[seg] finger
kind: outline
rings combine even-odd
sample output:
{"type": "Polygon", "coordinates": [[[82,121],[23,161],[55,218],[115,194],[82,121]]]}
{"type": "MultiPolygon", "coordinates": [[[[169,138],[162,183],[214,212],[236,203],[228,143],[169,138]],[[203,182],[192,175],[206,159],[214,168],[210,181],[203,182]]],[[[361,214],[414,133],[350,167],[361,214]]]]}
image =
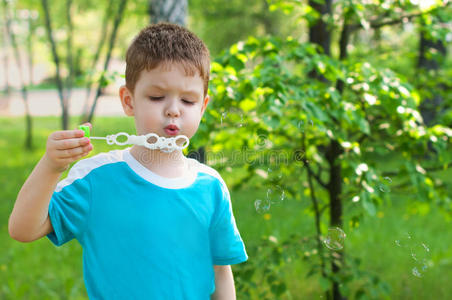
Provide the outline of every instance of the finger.
{"type": "Polygon", "coordinates": [[[63,150],[75,148],[82,146],[84,146],[90,143],[90,139],[85,137],[81,138],[76,138],[59,140],[55,141],[55,149],[58,150],[63,150]]]}
{"type": "Polygon", "coordinates": [[[81,146],[79,147],[73,148],[71,149],[59,150],[57,154],[58,158],[63,159],[65,159],[77,157],[80,155],[85,155],[90,152],[93,148],[94,147],[90,144],[89,144],[82,147],[81,146]]]}
{"type": "Polygon", "coordinates": [[[76,129],[78,130],[73,130],[57,131],[51,134],[51,138],[55,140],[59,140],[75,138],[79,138],[84,136],[84,131],[82,130],[76,129]]]}
{"type": "Polygon", "coordinates": [[[88,122],[84,122],[86,123],[80,124],[84,126],[89,126],[91,131],[92,129],[92,124],[88,122]]]}
{"type": "Polygon", "coordinates": [[[87,155],[88,155],[89,151],[87,152],[85,152],[81,154],[75,156],[70,159],[73,161],[75,161],[82,158],[87,155]]]}

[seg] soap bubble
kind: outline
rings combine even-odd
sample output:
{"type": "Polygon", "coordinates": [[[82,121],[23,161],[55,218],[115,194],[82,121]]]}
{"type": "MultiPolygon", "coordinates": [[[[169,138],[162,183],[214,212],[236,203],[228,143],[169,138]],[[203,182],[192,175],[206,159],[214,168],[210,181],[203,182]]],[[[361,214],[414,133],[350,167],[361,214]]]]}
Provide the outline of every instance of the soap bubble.
{"type": "Polygon", "coordinates": [[[267,191],[267,201],[272,204],[280,204],[285,198],[285,192],[283,188],[277,185],[273,188],[269,188],[267,191]]]}
{"type": "Polygon", "coordinates": [[[223,125],[223,120],[226,119],[227,113],[228,112],[222,112],[221,117],[221,121],[220,119],[221,124],[219,125],[223,125]]]}
{"type": "Polygon", "coordinates": [[[422,277],[422,275],[417,268],[418,267],[413,267],[412,272],[413,275],[420,278],[422,277]]]}
{"type": "Polygon", "coordinates": [[[267,201],[265,201],[258,199],[254,202],[255,210],[260,214],[262,214],[266,212],[270,209],[270,202],[266,200],[267,201]]]}
{"type": "Polygon", "coordinates": [[[393,183],[392,182],[391,178],[387,177],[383,177],[384,181],[377,184],[377,188],[382,192],[384,193],[392,191],[388,185],[389,184],[393,183]]]}
{"type": "Polygon", "coordinates": [[[297,127],[300,129],[304,129],[304,122],[301,120],[297,123],[297,127]]]}
{"type": "Polygon", "coordinates": [[[241,121],[240,122],[238,125],[239,129],[240,128],[246,125],[243,120],[243,114],[240,114],[241,121]]]}
{"type": "Polygon", "coordinates": [[[343,230],[338,227],[333,227],[335,228],[329,228],[327,237],[323,241],[326,247],[330,249],[335,251],[340,250],[343,248],[346,235],[343,230]]]}
{"type": "Polygon", "coordinates": [[[413,243],[412,240],[410,233],[406,233],[405,235],[400,238],[396,240],[395,239],[395,244],[400,247],[404,248],[408,248],[412,246],[413,243]]]}
{"type": "Polygon", "coordinates": [[[307,120],[309,121],[306,123],[302,120],[300,120],[297,124],[297,128],[302,132],[304,132],[307,128],[308,130],[308,125],[313,126],[314,124],[315,123],[311,120],[307,120]]]}
{"type": "Polygon", "coordinates": [[[377,186],[380,191],[386,193],[386,192],[390,192],[390,188],[386,185],[382,183],[379,183],[377,186]]]}
{"type": "Polygon", "coordinates": [[[429,247],[427,246],[423,243],[420,245],[422,245],[424,249],[428,252],[430,251],[429,247]]]}
{"type": "Polygon", "coordinates": [[[428,268],[429,267],[430,253],[430,248],[424,243],[418,243],[411,237],[410,233],[406,233],[402,238],[395,240],[395,244],[399,247],[408,249],[406,250],[406,254],[410,256],[414,265],[412,269],[412,274],[417,277],[421,277],[428,268]]]}
{"type": "Polygon", "coordinates": [[[415,262],[423,264],[426,264],[428,257],[430,254],[430,249],[423,243],[419,244],[421,245],[414,245],[414,246],[410,248],[411,256],[415,262]]]}
{"type": "Polygon", "coordinates": [[[275,172],[279,170],[272,169],[274,168],[272,167],[268,167],[267,170],[268,175],[270,175],[272,179],[277,178],[278,181],[281,180],[282,176],[283,176],[282,173],[275,172]]]}

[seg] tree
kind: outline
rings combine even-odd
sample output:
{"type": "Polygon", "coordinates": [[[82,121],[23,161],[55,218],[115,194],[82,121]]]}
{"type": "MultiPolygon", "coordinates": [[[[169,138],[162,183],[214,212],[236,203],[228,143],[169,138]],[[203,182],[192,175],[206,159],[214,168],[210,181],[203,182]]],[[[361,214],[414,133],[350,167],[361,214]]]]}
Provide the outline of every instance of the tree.
{"type": "MultiPolygon", "coordinates": [[[[9,13],[9,6],[7,0],[3,0],[3,9],[5,24],[6,33],[12,47],[13,47],[13,51],[17,69],[18,69],[21,89],[20,89],[25,108],[26,128],[25,148],[29,150],[33,148],[32,135],[32,130],[33,128],[32,123],[32,119],[29,108],[28,101],[28,94],[21,61],[20,53],[14,32],[12,31],[11,24],[12,19],[9,13]]],[[[8,75],[6,73],[6,78],[8,75]]]]}
{"type": "Polygon", "coordinates": [[[103,71],[100,78],[94,100],[89,113],[87,120],[89,122],[91,122],[93,118],[98,99],[100,97],[102,90],[107,84],[106,77],[106,73],[111,57],[112,52],[116,38],[118,30],[126,8],[127,0],[121,0],[118,6],[118,10],[115,16],[113,27],[109,40],[108,49],[104,64],[103,71]]]}
{"type": "MultiPolygon", "coordinates": [[[[399,188],[408,187],[418,195],[418,200],[442,203],[450,211],[450,201],[444,188],[429,171],[448,164],[447,153],[452,129],[439,125],[428,128],[420,116],[418,94],[409,83],[402,80],[392,71],[348,56],[350,34],[362,28],[370,29],[399,24],[405,19],[411,19],[428,14],[432,10],[420,11],[410,5],[396,13],[392,11],[378,12],[378,6],[349,2],[339,2],[330,10],[340,13],[341,24],[334,23],[335,18],[329,15],[328,1],[323,2],[326,7],[318,6],[318,1],[311,3],[315,7],[296,1],[278,1],[271,6],[300,7],[313,31],[310,37],[313,43],[303,42],[295,38],[250,38],[233,46],[212,65],[212,89],[217,98],[206,117],[208,125],[199,139],[203,142],[211,141],[212,149],[219,151],[242,149],[245,153],[256,146],[256,135],[265,136],[270,142],[257,152],[252,152],[255,158],[279,151],[291,159],[288,164],[276,165],[284,174],[299,174],[305,171],[316,224],[316,241],[320,262],[314,269],[321,274],[320,282],[329,299],[343,299],[351,291],[346,287],[363,273],[358,271],[357,260],[341,251],[323,252],[320,241],[324,235],[322,217],[324,211],[329,212],[330,227],[341,226],[346,207],[360,203],[362,211],[354,209],[353,221],[362,218],[364,213],[375,215],[377,206],[385,197],[385,177],[398,175],[405,176],[399,188]],[[383,171],[378,168],[379,155],[398,152],[393,171],[383,171]],[[339,30],[339,56],[335,59],[328,50],[329,30],[339,30]],[[424,155],[430,140],[437,155],[426,163],[418,162],[424,155]],[[220,131],[214,130],[220,123],[226,107],[230,129],[220,131]],[[232,126],[241,119],[246,126],[232,126]],[[327,24],[318,23],[320,18],[327,24]],[[307,126],[311,122],[316,126],[307,126]]],[[[237,188],[262,173],[267,181],[283,186],[295,197],[301,198],[296,192],[303,182],[288,182],[271,176],[255,164],[244,164],[248,176],[238,179],[237,188]]],[[[363,286],[357,293],[387,293],[387,286],[372,274],[372,286],[363,286]]],[[[260,293],[260,299],[273,299],[283,293],[280,283],[271,281],[269,276],[276,276],[270,272],[264,280],[272,284],[271,291],[260,293]]],[[[250,291],[249,285],[243,289],[250,291]]]]}
{"type": "MultiPolygon", "coordinates": [[[[52,23],[50,9],[49,10],[48,0],[41,0],[42,10],[43,8],[45,19],[45,24],[48,40],[50,44],[52,55],[56,70],[55,78],[57,86],[61,109],[62,109],[62,127],[64,130],[68,129],[69,117],[69,108],[70,100],[68,97],[71,93],[65,90],[63,80],[61,74],[61,58],[58,53],[57,46],[56,42],[54,38],[52,23]]],[[[70,12],[71,0],[66,2],[67,7],[67,11],[70,12]]],[[[66,21],[71,22],[71,17],[66,21]]],[[[72,28],[71,23],[68,27],[72,28]]],[[[72,37],[68,37],[69,40],[72,37]]],[[[69,51],[73,51],[70,48],[69,51]]],[[[72,75],[67,75],[70,77],[72,75]]],[[[70,57],[70,55],[67,56],[70,57]]]]}
{"type": "MultiPolygon", "coordinates": [[[[429,73],[437,74],[443,63],[447,54],[447,49],[444,42],[444,35],[434,29],[432,19],[441,27],[446,23],[441,21],[441,16],[430,15],[422,17],[420,23],[421,23],[419,37],[419,52],[417,65],[418,71],[426,77],[421,84],[424,86],[430,86],[437,91],[446,91],[446,83],[439,78],[428,76],[429,73]],[[437,81],[437,83],[429,83],[429,81],[437,81]],[[430,26],[426,25],[427,21],[431,24],[430,26]]],[[[438,121],[438,116],[442,109],[444,111],[443,103],[444,99],[440,92],[433,95],[425,95],[420,108],[421,114],[427,125],[431,125],[438,121]]]]}
{"type": "Polygon", "coordinates": [[[163,0],[150,0],[149,5],[150,23],[155,24],[161,22],[167,22],[177,24],[184,26],[186,25],[186,21],[188,6],[187,0],[169,0],[171,1],[163,0]]]}

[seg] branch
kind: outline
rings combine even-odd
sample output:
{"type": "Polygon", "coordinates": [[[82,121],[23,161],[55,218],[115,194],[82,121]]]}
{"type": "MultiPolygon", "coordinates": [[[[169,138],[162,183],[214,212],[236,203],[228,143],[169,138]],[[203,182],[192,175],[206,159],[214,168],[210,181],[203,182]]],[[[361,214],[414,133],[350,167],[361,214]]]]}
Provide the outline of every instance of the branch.
{"type": "MultiPolygon", "coordinates": [[[[448,2],[445,6],[441,7],[436,7],[427,11],[419,12],[405,15],[400,17],[400,18],[389,20],[383,21],[379,21],[381,20],[377,19],[370,21],[370,27],[374,29],[380,28],[387,25],[393,25],[401,23],[406,19],[410,19],[431,13],[437,9],[443,9],[448,6],[451,2],[448,2]]],[[[353,24],[349,26],[352,31],[358,29],[363,28],[362,24],[353,24]]]]}
{"type": "MultiPolygon", "coordinates": [[[[313,184],[311,175],[313,175],[313,174],[310,170],[310,168],[308,168],[308,175],[307,173],[309,187],[310,191],[310,194],[314,209],[315,213],[315,221],[317,236],[316,234],[317,246],[320,260],[321,264],[321,272],[323,277],[326,277],[325,264],[323,253],[323,250],[321,238],[321,230],[320,226],[321,214],[319,210],[319,207],[317,199],[315,195],[314,185],[313,184]]],[[[303,132],[302,139],[302,147],[304,148],[306,147],[305,142],[305,135],[303,132]]]]}
{"type": "Polygon", "coordinates": [[[308,170],[308,171],[316,180],[320,185],[326,189],[328,188],[328,185],[324,182],[321,180],[320,175],[320,167],[319,169],[319,173],[317,174],[315,174],[308,163],[306,158],[303,158],[302,160],[304,164],[308,170]]]}
{"type": "MultiPolygon", "coordinates": [[[[426,171],[432,172],[437,171],[444,170],[444,166],[434,166],[436,167],[424,168],[426,171]]],[[[449,164],[448,162],[446,169],[450,167],[451,165],[452,167],[452,162],[450,162],[449,164]]]]}

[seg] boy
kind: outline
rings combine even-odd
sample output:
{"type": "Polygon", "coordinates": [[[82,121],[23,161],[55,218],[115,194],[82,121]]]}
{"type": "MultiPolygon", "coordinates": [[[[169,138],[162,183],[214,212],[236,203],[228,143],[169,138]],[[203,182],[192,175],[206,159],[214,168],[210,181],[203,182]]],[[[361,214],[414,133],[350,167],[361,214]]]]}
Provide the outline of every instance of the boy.
{"type": "MultiPolygon", "coordinates": [[[[9,234],[20,242],[31,242],[46,235],[57,247],[76,237],[83,248],[84,277],[88,295],[92,299],[210,299],[235,299],[234,281],[230,266],[248,260],[245,248],[234,220],[228,189],[218,173],[210,167],[185,157],[180,150],[169,153],[136,145],[128,149],[111,151],[80,161],[73,166],[67,177],[56,185],[61,173],[74,161],[89,154],[93,147],[80,129],[53,132],[48,138],[46,152],[20,190],[9,220],[9,234]]],[[[201,40],[185,28],[175,25],[162,23],[144,28],[129,47],[126,57],[126,85],[120,88],[119,93],[125,115],[134,117],[138,136],[152,132],[165,137],[184,135],[190,138],[194,135],[209,101],[207,93],[210,63],[208,50],[201,40]]]]}

